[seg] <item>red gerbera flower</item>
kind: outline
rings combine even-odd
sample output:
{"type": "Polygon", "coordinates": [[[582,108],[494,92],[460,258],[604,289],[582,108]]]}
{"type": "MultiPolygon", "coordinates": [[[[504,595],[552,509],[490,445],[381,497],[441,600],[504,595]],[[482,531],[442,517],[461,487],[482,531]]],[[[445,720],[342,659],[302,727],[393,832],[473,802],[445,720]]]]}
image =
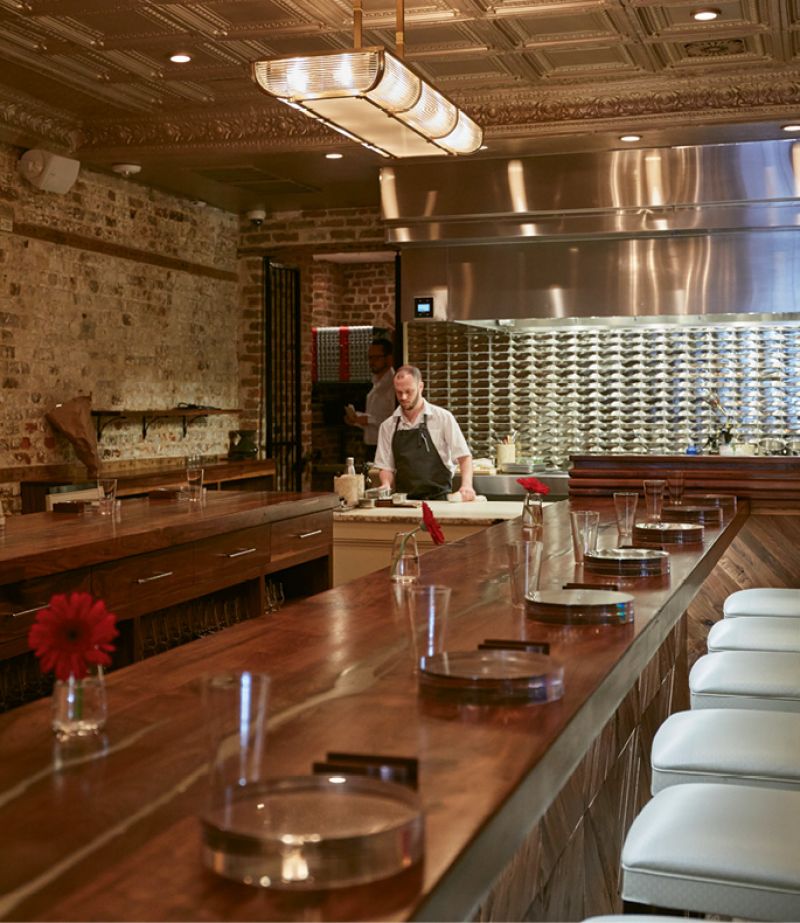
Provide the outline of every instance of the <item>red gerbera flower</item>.
{"type": "Polygon", "coordinates": [[[422,517],[423,519],[422,528],[430,534],[433,541],[436,545],[444,544],[446,540],[443,532],[431,509],[427,503],[423,501],[422,506],[422,517]]]}
{"type": "Polygon", "coordinates": [[[40,659],[40,666],[43,672],[54,670],[57,679],[67,681],[72,674],[78,681],[86,676],[90,664],[108,666],[111,662],[110,653],[116,648],[109,642],[119,634],[115,626],[116,616],[108,612],[103,601],[94,599],[90,594],[83,592],[73,592],[68,597],[64,594],[54,594],[46,608],[39,610],[29,632],[28,641],[31,648],[40,659]]]}
{"type": "Polygon", "coordinates": [[[539,494],[546,494],[550,492],[550,487],[533,477],[521,477],[516,480],[526,491],[539,494]]]}

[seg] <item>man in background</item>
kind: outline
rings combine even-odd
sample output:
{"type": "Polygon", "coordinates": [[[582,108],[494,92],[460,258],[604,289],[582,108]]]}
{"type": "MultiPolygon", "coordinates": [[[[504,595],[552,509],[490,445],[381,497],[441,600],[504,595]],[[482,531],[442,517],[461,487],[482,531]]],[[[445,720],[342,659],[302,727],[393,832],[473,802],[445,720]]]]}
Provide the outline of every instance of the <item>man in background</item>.
{"type": "Polygon", "coordinates": [[[393,382],[394,372],[392,365],[393,346],[387,338],[379,338],[372,342],[368,351],[368,362],[372,378],[372,387],[366,397],[365,412],[357,412],[352,405],[347,405],[344,419],[347,424],[362,428],[367,461],[373,461],[378,440],[378,434],[381,423],[393,413],[395,406],[395,394],[393,382]]]}

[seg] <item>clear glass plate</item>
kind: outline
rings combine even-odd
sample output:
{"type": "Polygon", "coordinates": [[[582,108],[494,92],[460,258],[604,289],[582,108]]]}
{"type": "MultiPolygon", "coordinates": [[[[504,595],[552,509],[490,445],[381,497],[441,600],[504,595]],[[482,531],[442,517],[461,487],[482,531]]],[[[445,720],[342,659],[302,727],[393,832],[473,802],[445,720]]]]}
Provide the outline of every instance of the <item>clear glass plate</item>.
{"type": "Polygon", "coordinates": [[[601,549],[594,552],[589,552],[584,555],[584,566],[585,570],[597,573],[626,575],[631,576],[644,576],[661,575],[669,573],[670,567],[670,559],[669,552],[656,549],[626,548],[601,549]]]}
{"type": "Polygon", "coordinates": [[[562,624],[622,624],[634,621],[634,597],[628,594],[607,590],[574,589],[564,590],[538,591],[526,597],[526,613],[528,617],[541,621],[562,624]]]}
{"type": "Polygon", "coordinates": [[[550,702],[563,696],[563,666],[546,655],[538,653],[497,648],[468,651],[449,651],[423,658],[420,665],[419,682],[421,692],[476,703],[491,704],[514,703],[522,700],[528,702],[550,702]]]}
{"type": "Polygon", "coordinates": [[[681,543],[702,541],[704,533],[703,526],[699,524],[687,522],[661,522],[643,522],[635,523],[633,533],[634,539],[648,541],[681,543]]]}
{"type": "Polygon", "coordinates": [[[679,505],[663,505],[662,510],[662,516],[665,521],[684,521],[706,523],[713,525],[721,525],[723,511],[721,506],[683,504],[679,505]]]}
{"type": "Polygon", "coordinates": [[[281,890],[318,890],[365,884],[401,873],[422,859],[424,851],[424,818],[418,794],[405,786],[356,775],[333,774],[281,778],[267,783],[248,785],[232,791],[228,804],[207,813],[202,819],[204,863],[222,876],[253,885],[281,890]]]}

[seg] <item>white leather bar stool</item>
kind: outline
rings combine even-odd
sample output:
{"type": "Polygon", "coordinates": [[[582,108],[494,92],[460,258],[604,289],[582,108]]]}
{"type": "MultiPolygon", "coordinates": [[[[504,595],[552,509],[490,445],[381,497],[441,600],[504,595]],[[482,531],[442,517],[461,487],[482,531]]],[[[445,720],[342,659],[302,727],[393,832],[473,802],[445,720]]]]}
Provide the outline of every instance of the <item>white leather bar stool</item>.
{"type": "Polygon", "coordinates": [[[701,656],[690,669],[689,680],[691,708],[736,708],[800,712],[800,653],[748,651],[720,651],[701,656]]]}
{"type": "Polygon", "coordinates": [[[707,637],[708,653],[724,650],[740,650],[800,653],[800,619],[781,617],[743,617],[721,619],[713,625],[707,637]]]}
{"type": "Polygon", "coordinates": [[[761,920],[800,920],[800,792],[710,783],[694,783],[671,786],[656,794],[635,819],[626,838],[622,853],[622,896],[625,901],[662,908],[761,920]]]}
{"type": "Polygon", "coordinates": [[[800,617],[800,589],[763,587],[746,589],[734,592],[725,599],[723,606],[723,614],[725,618],[748,616],[789,617],[800,617]]]}
{"type": "Polygon", "coordinates": [[[800,791],[800,715],[788,712],[709,708],[675,713],[665,720],[654,737],[651,752],[651,790],[653,795],[670,786],[697,782],[762,786],[800,791]]]}

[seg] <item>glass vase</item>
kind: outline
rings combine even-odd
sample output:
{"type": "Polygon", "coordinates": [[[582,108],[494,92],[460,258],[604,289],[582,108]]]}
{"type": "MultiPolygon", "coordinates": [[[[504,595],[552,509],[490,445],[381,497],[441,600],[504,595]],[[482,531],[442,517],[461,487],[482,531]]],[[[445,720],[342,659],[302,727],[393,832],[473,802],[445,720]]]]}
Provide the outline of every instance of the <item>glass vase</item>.
{"type": "Polygon", "coordinates": [[[390,571],[390,579],[396,583],[409,584],[416,582],[420,573],[418,548],[416,538],[413,532],[396,533],[393,543],[390,571]]]}
{"type": "Polygon", "coordinates": [[[531,492],[527,492],[524,500],[522,512],[522,538],[526,541],[535,541],[539,542],[543,541],[543,507],[541,495],[531,492]]]}
{"type": "Polygon", "coordinates": [[[107,707],[104,675],[102,666],[91,665],[87,675],[79,681],[71,674],[68,680],[56,680],[53,691],[52,702],[52,728],[60,740],[83,737],[99,733],[105,725],[107,714],[107,707]]]}

